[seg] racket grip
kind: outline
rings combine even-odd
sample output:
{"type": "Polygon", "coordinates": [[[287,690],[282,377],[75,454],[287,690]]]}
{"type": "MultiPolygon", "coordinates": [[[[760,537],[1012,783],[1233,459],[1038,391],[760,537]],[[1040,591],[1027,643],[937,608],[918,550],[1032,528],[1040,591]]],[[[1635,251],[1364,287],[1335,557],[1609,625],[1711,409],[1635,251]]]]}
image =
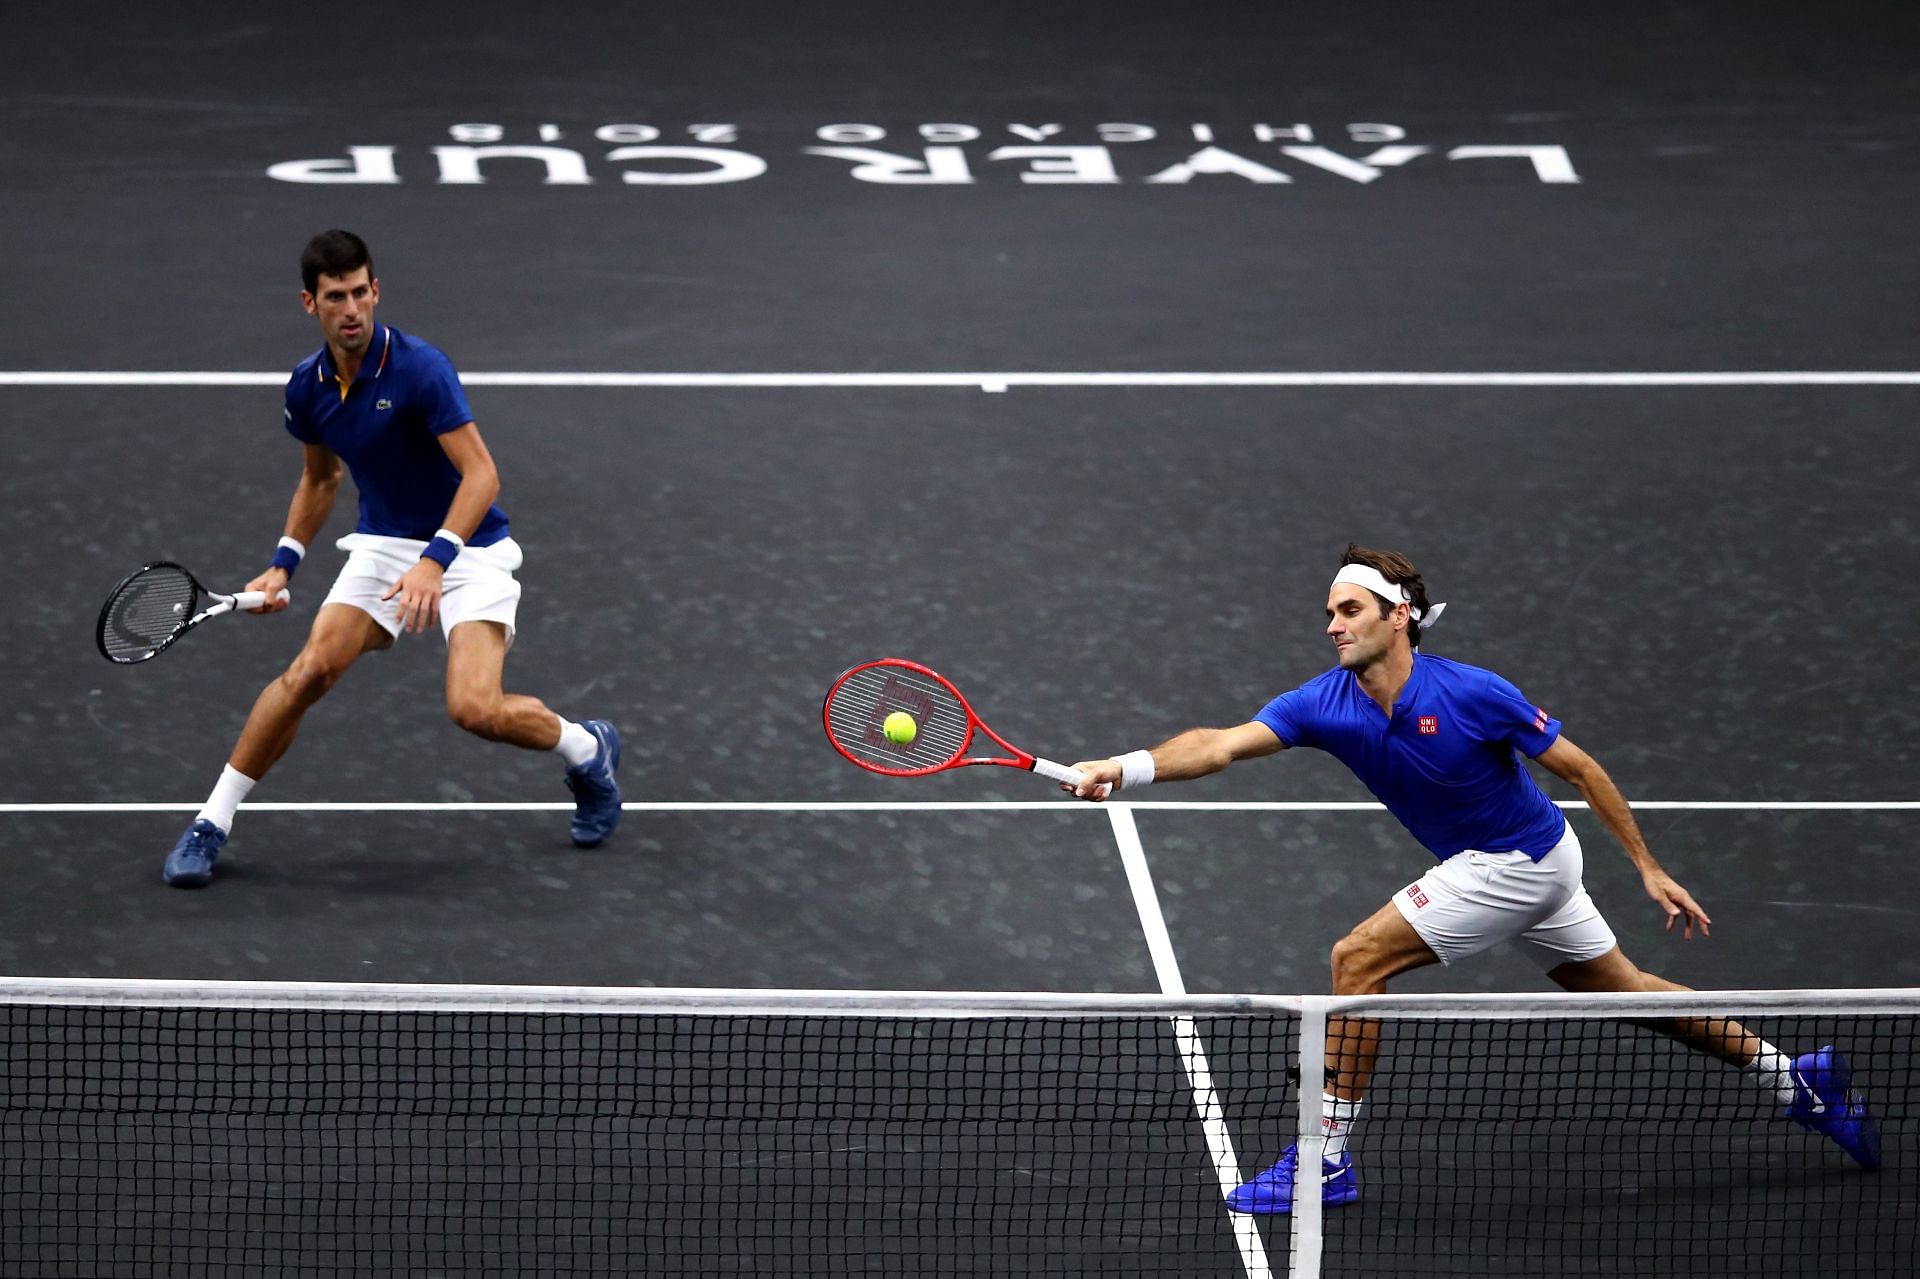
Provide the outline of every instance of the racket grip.
{"type": "Polygon", "coordinates": [[[1032,771],[1051,780],[1069,785],[1078,785],[1083,779],[1083,775],[1078,771],[1036,756],[1032,765],[1032,771]]]}
{"type": "MultiPolygon", "coordinates": [[[[247,591],[235,594],[232,598],[232,608],[237,611],[251,611],[263,607],[267,602],[266,592],[260,591],[247,591]]],[[[290,592],[283,588],[276,597],[279,602],[286,602],[290,597],[290,592]]]]}
{"type": "MultiPolygon", "coordinates": [[[[1078,771],[1041,758],[1035,757],[1031,771],[1050,779],[1071,786],[1076,786],[1084,779],[1084,775],[1078,771]]],[[[1098,797],[1103,800],[1109,797],[1113,788],[1103,783],[1098,790],[1098,797]]]]}

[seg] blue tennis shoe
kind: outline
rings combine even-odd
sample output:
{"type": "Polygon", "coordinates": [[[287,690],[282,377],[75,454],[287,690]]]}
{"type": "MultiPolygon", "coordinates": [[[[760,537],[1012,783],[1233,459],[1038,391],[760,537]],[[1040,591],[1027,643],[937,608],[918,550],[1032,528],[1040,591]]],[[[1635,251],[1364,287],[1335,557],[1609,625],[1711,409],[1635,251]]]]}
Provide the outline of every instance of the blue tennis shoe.
{"type": "Polygon", "coordinates": [[[1881,1162],[1881,1141],[1878,1126],[1863,1101],[1851,1091],[1851,1067],[1843,1055],[1831,1045],[1795,1057],[1792,1070],[1796,1094],[1785,1114],[1806,1129],[1830,1138],[1866,1171],[1878,1170],[1881,1162]]]}
{"type": "Polygon", "coordinates": [[[207,819],[196,819],[181,837],[167,857],[163,869],[163,879],[169,885],[177,887],[201,887],[210,882],[217,857],[228,837],[228,833],[207,819]]]}
{"type": "Polygon", "coordinates": [[[566,784],[575,796],[576,806],[571,828],[572,843],[581,848],[595,848],[611,834],[622,816],[621,793],[615,777],[621,755],[621,739],[614,727],[605,720],[588,720],[581,725],[598,740],[601,749],[587,764],[566,770],[566,784]]]}
{"type": "MultiPolygon", "coordinates": [[[[1232,1212],[1263,1215],[1292,1213],[1297,1163],[1297,1146],[1289,1146],[1277,1162],[1251,1180],[1229,1192],[1225,1203],[1232,1212]]],[[[1357,1183],[1350,1155],[1343,1151],[1338,1160],[1322,1160],[1322,1206],[1331,1207],[1352,1203],[1358,1199],[1357,1183]]]]}

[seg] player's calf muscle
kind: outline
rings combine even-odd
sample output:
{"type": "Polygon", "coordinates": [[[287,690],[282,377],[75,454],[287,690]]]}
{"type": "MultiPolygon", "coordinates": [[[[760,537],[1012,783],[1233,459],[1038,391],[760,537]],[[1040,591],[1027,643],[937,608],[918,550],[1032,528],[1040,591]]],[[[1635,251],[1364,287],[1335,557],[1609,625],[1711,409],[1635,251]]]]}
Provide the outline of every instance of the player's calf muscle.
{"type": "Polygon", "coordinates": [[[449,716],[458,727],[485,740],[501,742],[533,750],[551,750],[558,744],[561,728],[561,718],[536,698],[524,695],[499,693],[487,694],[455,693],[448,697],[449,716]]]}

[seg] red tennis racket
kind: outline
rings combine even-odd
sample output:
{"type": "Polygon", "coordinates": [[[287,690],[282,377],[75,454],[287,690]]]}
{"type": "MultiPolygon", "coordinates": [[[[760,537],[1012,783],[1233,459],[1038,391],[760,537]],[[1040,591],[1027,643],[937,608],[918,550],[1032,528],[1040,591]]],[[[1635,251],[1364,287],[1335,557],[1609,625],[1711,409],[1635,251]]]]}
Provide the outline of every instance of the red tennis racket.
{"type": "Polygon", "coordinates": [[[840,676],[828,691],[823,708],[823,723],[830,742],[841,755],[860,767],[889,776],[920,776],[971,765],[996,765],[1023,769],[1071,786],[1083,779],[1079,772],[1014,747],[986,724],[951,682],[928,667],[904,659],[890,658],[857,665],[840,676]],[[1010,753],[1005,758],[966,754],[976,729],[1010,753]],[[889,717],[902,712],[913,719],[915,731],[910,741],[898,741],[884,730],[889,717]]]}

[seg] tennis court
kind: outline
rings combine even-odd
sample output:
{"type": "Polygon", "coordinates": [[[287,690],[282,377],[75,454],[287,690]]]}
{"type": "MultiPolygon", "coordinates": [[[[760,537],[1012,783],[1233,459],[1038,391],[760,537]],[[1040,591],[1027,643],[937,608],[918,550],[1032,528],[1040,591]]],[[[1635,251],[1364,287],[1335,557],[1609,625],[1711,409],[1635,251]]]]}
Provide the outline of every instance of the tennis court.
{"type": "MultiPolygon", "coordinates": [[[[317,40],[308,16],[204,5],[190,25],[161,12],[77,2],[24,21],[0,55],[0,975],[175,982],[1294,996],[1325,991],[1327,952],[1429,862],[1339,764],[1314,752],[1250,763],[1122,807],[1059,803],[1048,784],[1007,769],[892,782],[850,767],[820,730],[821,695],[840,670],[871,657],[909,657],[963,687],[996,730],[1061,762],[1136,749],[1193,725],[1239,723],[1328,664],[1320,611],[1348,540],[1404,550],[1451,608],[1425,648],[1508,675],[1609,768],[1656,852],[1714,918],[1713,937],[1682,942],[1661,923],[1600,824],[1575,804],[1590,885],[1629,956],[1702,990],[1916,988],[1919,281],[1905,215],[1920,188],[1912,64],[1920,21],[1880,4],[1844,23],[1726,4],[1522,18],[1499,4],[944,9],[937,19],[860,4],[667,14],[610,6],[535,25],[518,9],[430,4],[382,16],[378,39],[317,40]],[[207,891],[169,892],[160,860],[217,775],[254,695],[297,651],[350,518],[339,508],[295,588],[295,610],[219,620],[160,659],[116,669],[89,634],[106,591],[150,558],[230,590],[273,548],[299,451],[280,428],[284,373],[317,344],[299,308],[299,245],[323,227],[366,237],[383,283],[380,318],[449,352],[506,487],[501,498],[529,560],[508,684],[626,734],[622,829],[600,850],[571,848],[554,760],[487,746],[447,722],[442,644],[409,638],[363,661],[252,797],[207,891]]],[[[876,1192],[844,1240],[808,1235],[808,1181],[794,1159],[777,1176],[779,1212],[624,1190],[622,1119],[585,1136],[545,1191],[483,1170],[420,1194],[442,1196],[374,1245],[301,1226],[300,1199],[352,1161],[260,1169],[273,1102],[226,1117],[195,1109],[187,1156],[276,1200],[279,1237],[229,1273],[565,1273],[552,1241],[605,1236],[640,1205],[680,1221],[677,1250],[608,1246],[567,1257],[577,1273],[1153,1273],[1256,1269],[1234,1226],[1166,1007],[1119,1036],[1031,1048],[1084,1061],[1089,1091],[1152,1098],[1141,1129],[1054,1129],[1054,1199],[1020,1200],[1005,1170],[1021,1163],[1004,1131],[961,1149],[933,1130],[878,1129],[850,1171],[840,1111],[804,1136],[841,1152],[827,1196],[876,1192]],[[551,1203],[548,1221],[463,1253],[449,1184],[480,1202],[551,1203]],[[1017,1260],[1014,1243],[1051,1238],[1051,1260],[1017,1260]]],[[[1482,1187],[1474,1273],[1899,1273],[1919,1220],[1910,1020],[1855,1028],[1888,1147],[1876,1178],[1637,1033],[1606,1040],[1605,1058],[1669,1081],[1701,1119],[1635,1110],[1637,1093],[1606,1069],[1553,1077],[1466,1132],[1472,1089],[1423,1094],[1422,1050],[1382,1062],[1400,1100],[1362,1120],[1368,1197],[1328,1215],[1325,1274],[1451,1274],[1458,1260],[1416,1251],[1456,1182],[1482,1187]],[[1647,1246],[1634,1224],[1797,1223],[1791,1250],[1647,1246]]],[[[104,1176],[65,1131],[58,1153],[0,1153],[0,1253],[21,1274],[207,1274],[205,1257],[155,1251],[151,1229],[96,1255],[53,1248],[35,1195],[104,1176]]],[[[1279,1152],[1297,1116],[1283,1056],[1242,1028],[1208,1036],[1224,1124],[1250,1173],[1279,1152]]],[[[531,1129],[429,1117],[417,1147],[445,1174],[468,1145],[554,1157],[556,1116],[531,1129]]],[[[1542,979],[1506,952],[1407,976],[1396,992],[1540,993],[1542,979]]],[[[563,1086],[577,1063],[507,1061],[478,1094],[525,1099],[563,1086]]],[[[930,1033],[963,1078],[953,1086],[963,1130],[980,1041],[930,1033]]],[[[645,1092],[640,1065],[607,1066],[608,1113],[645,1092]]],[[[749,1123],[682,1167],[710,1172],[753,1143],[749,1123]]],[[[12,1075],[48,1068],[44,1035],[14,1038],[12,1075]]],[[[181,1076],[118,1075],[132,1096],[175,1095],[181,1076]]],[[[1261,1223],[1276,1273],[1286,1270],[1287,1226],[1261,1223]]],[[[1512,1039],[1528,1062],[1551,1056],[1531,1028],[1512,1039]]]]}

